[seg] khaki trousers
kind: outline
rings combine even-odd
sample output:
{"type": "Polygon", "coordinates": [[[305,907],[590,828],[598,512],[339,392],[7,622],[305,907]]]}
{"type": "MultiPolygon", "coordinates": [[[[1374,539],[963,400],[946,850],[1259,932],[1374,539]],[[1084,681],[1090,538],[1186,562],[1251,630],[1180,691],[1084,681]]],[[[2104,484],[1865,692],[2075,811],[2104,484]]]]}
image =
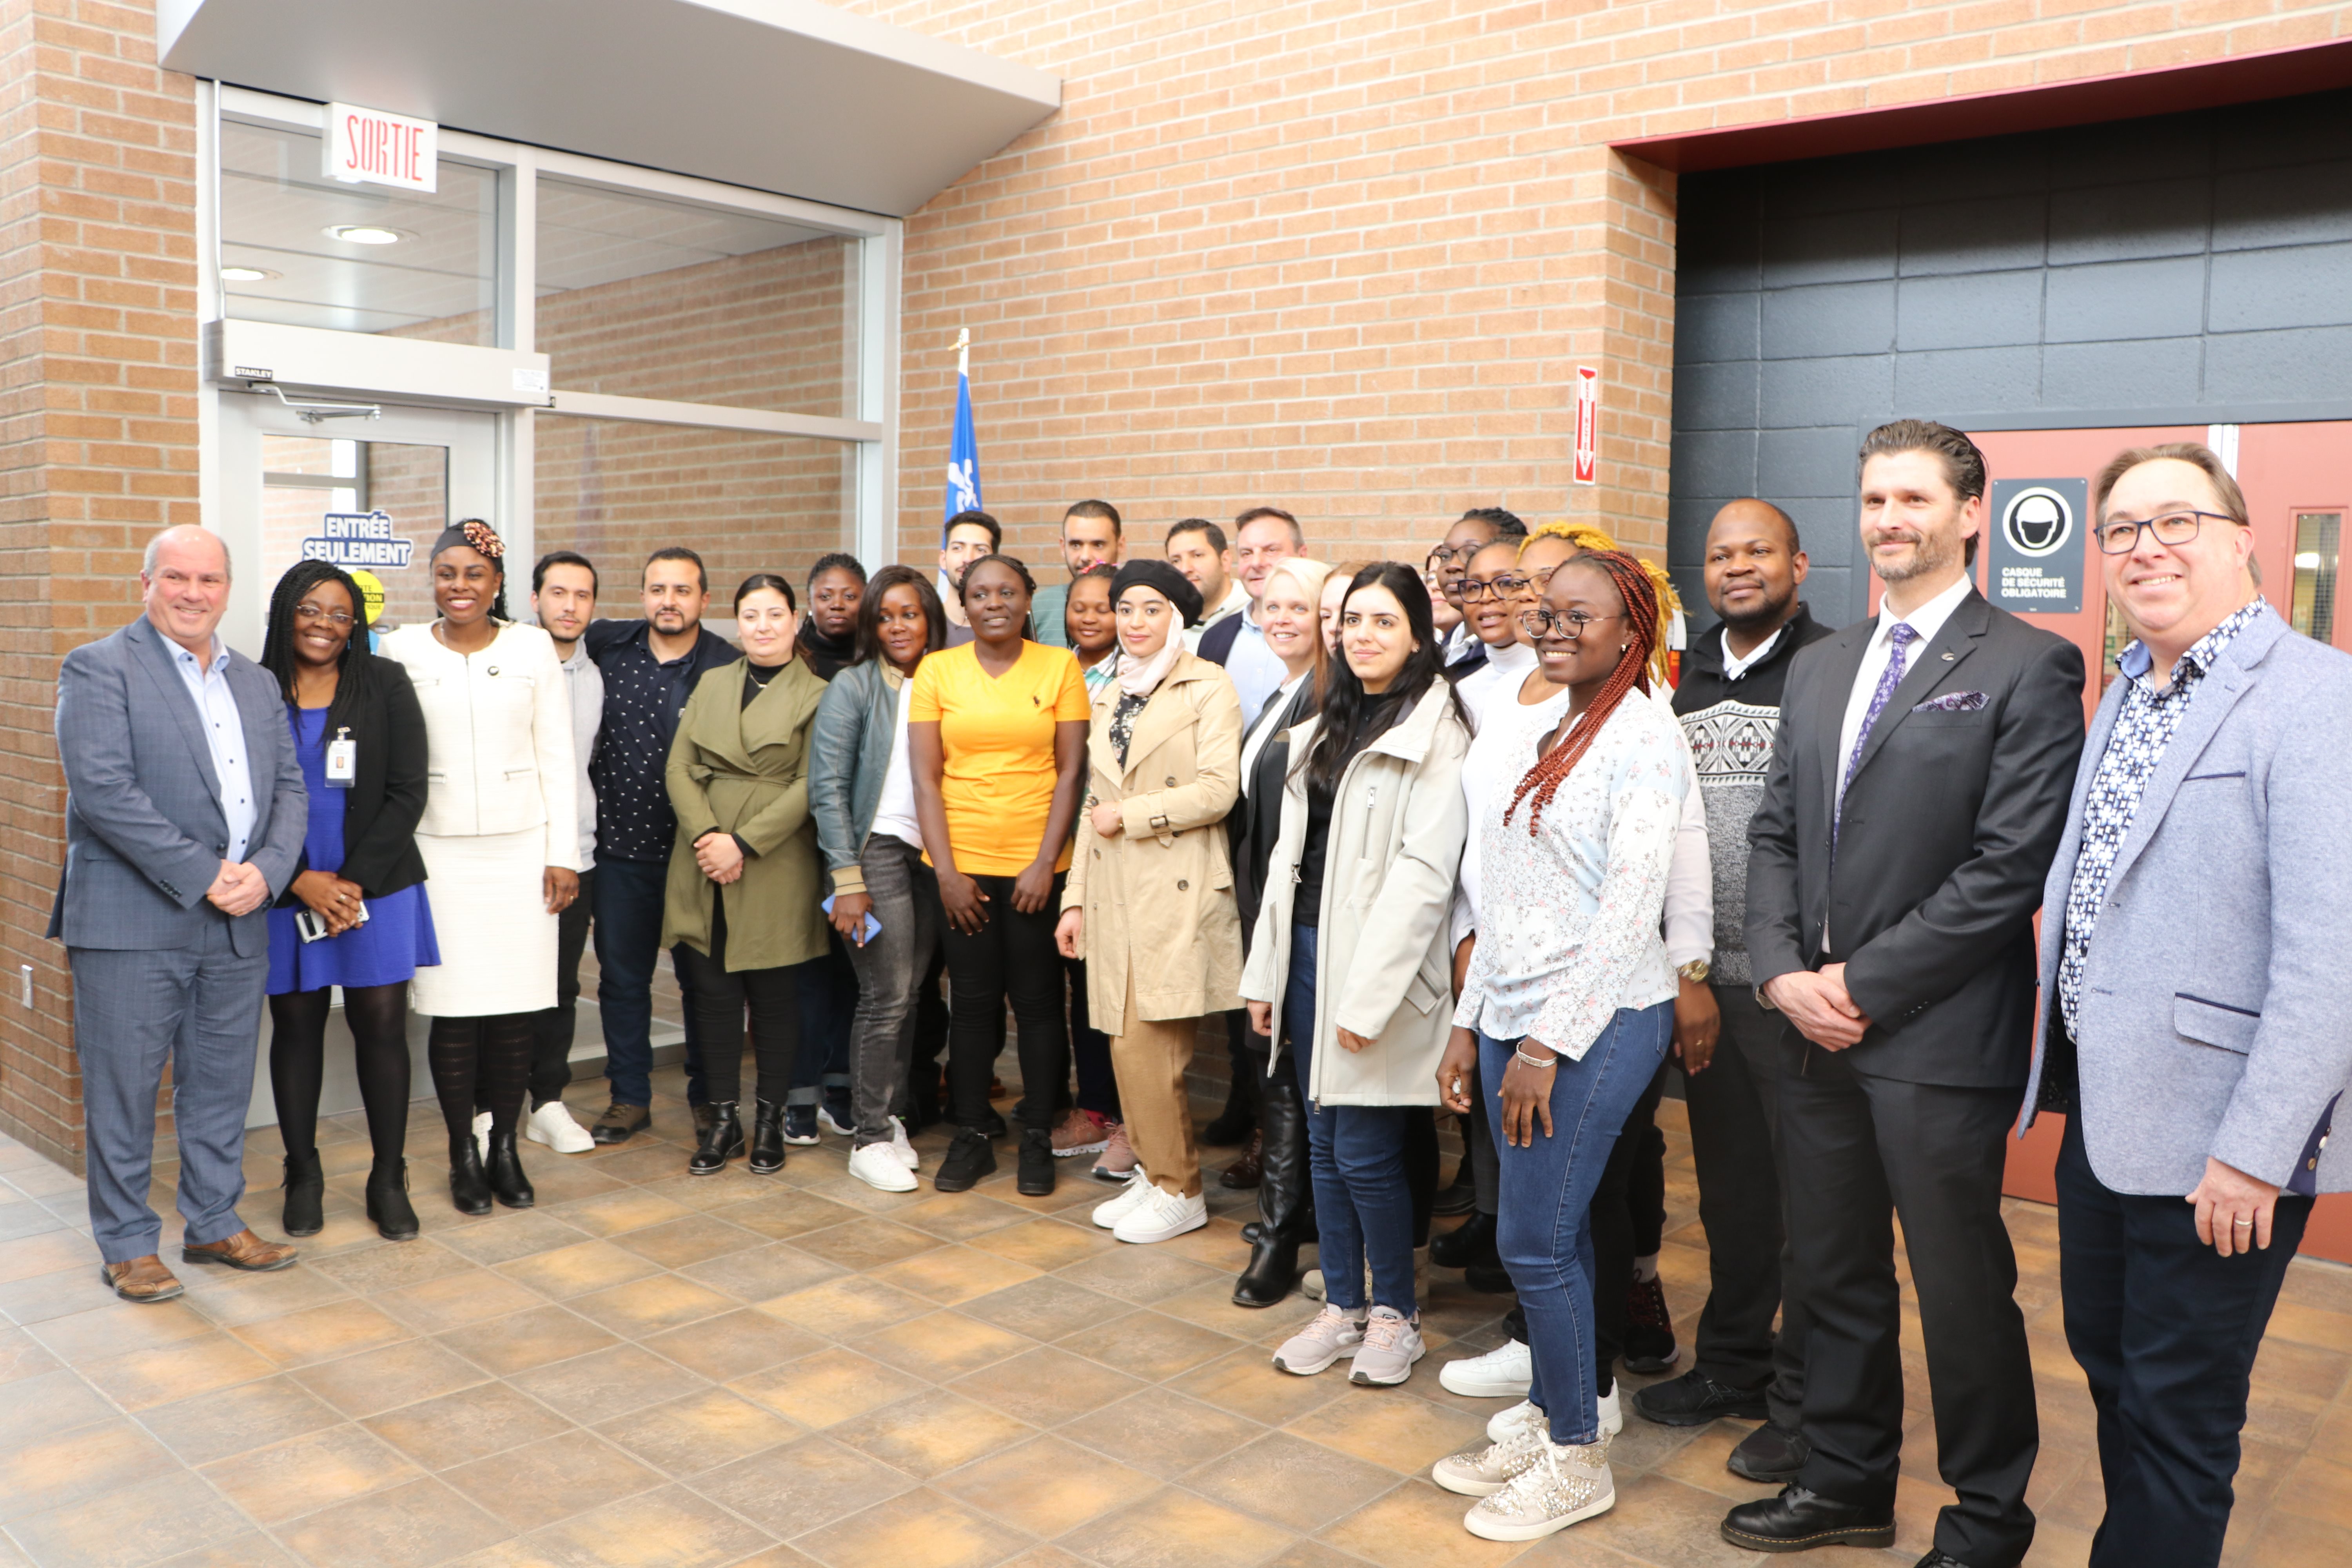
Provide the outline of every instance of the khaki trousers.
{"type": "Polygon", "coordinates": [[[1141,1021],[1130,977],[1124,1010],[1126,1031],[1111,1039],[1111,1055],[1127,1135],[1143,1168],[1161,1190],[1188,1198],[1202,1192],[1200,1163],[1185,1082],[1199,1020],[1141,1021]]]}

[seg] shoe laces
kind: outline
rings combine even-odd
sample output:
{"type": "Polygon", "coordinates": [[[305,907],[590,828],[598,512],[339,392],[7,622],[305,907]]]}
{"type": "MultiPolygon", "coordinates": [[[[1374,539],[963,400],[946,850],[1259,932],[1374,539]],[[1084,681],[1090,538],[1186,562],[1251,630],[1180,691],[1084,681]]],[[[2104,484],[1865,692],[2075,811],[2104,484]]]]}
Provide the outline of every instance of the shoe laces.
{"type": "Polygon", "coordinates": [[[1524,1467],[1497,1491],[1476,1505],[1506,1515],[1532,1511],[1551,1518],[1580,1508],[1599,1494],[1607,1462],[1610,1439],[1604,1435],[1590,1446],[1554,1444],[1539,1427],[1530,1429],[1538,1443],[1524,1467]]]}
{"type": "Polygon", "coordinates": [[[1367,1347],[1378,1350],[1394,1350],[1412,1324],[1391,1309],[1379,1309],[1370,1315],[1364,1331],[1364,1342],[1367,1347]]]}
{"type": "Polygon", "coordinates": [[[1301,1331],[1301,1337],[1322,1339],[1337,1342],[1350,1330],[1363,1328],[1362,1322],[1353,1318],[1344,1310],[1327,1302],[1316,1318],[1310,1321],[1301,1331]]]}
{"type": "Polygon", "coordinates": [[[1666,1310],[1661,1279],[1654,1278],[1647,1280],[1635,1279],[1629,1291],[1627,1305],[1627,1320],[1635,1326],[1651,1329],[1671,1328],[1671,1317],[1666,1310]]]}

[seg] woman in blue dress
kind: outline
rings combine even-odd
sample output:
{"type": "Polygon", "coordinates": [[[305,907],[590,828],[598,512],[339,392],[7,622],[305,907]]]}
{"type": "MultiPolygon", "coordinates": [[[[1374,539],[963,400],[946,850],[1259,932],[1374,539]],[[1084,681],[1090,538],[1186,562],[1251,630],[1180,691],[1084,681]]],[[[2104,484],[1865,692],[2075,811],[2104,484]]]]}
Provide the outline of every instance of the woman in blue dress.
{"type": "Polygon", "coordinates": [[[304,858],[288,889],[269,913],[270,1074],[285,1153],[284,1229],[295,1237],[322,1229],[323,1173],[315,1141],[327,1026],[334,989],[341,986],[374,1157],[365,1190],[366,1214],[388,1240],[413,1239],[419,1223],[406,1195],[404,1149],[411,1074],[406,1032],[409,983],[417,968],[440,963],[415,832],[427,799],[428,755],[425,725],[410,678],[402,665],[367,651],[361,592],[348,574],[327,563],[303,561],[284,574],[273,593],[261,662],[278,680],[310,798],[304,858]]]}

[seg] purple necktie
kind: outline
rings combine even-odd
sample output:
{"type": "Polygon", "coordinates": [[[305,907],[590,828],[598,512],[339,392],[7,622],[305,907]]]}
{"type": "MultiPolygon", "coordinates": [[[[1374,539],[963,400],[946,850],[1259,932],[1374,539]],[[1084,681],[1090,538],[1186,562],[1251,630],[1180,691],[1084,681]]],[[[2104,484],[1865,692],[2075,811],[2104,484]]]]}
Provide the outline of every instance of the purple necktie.
{"type": "MultiPolygon", "coordinates": [[[[1906,622],[1896,622],[1888,632],[1892,649],[1889,660],[1873,693],[1843,774],[1837,800],[1837,819],[1842,820],[1843,798],[1857,769],[1871,733],[1906,672],[1906,648],[1919,635],[1906,622]]],[[[1836,838],[1837,822],[1832,822],[1832,844],[1836,838]]]]}

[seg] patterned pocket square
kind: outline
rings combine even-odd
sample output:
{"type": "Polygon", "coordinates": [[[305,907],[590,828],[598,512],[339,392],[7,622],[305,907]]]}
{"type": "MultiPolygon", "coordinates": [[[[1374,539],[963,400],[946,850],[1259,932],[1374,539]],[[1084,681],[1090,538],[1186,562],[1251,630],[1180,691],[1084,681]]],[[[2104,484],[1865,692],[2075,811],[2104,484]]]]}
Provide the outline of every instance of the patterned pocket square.
{"type": "Polygon", "coordinates": [[[1987,705],[1987,696],[1983,691],[1973,690],[1945,693],[1914,706],[1912,712],[1969,712],[1980,710],[1987,705]]]}

